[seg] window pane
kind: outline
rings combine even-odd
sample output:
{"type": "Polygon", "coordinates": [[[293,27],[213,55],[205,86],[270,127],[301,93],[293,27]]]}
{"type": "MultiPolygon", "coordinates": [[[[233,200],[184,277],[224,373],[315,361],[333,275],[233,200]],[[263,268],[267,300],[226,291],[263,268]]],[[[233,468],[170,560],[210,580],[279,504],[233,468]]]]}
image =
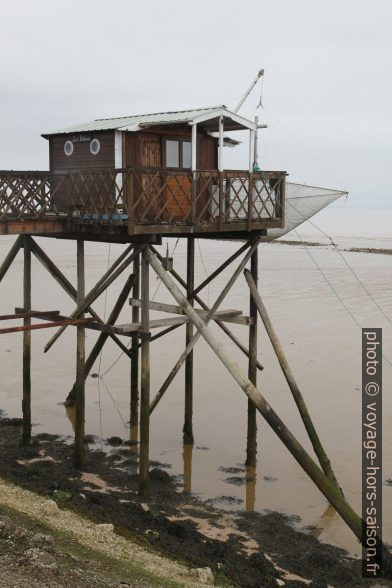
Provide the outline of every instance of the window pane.
{"type": "Polygon", "coordinates": [[[191,142],[182,142],[182,167],[185,168],[191,168],[191,142]]]}
{"type": "Polygon", "coordinates": [[[166,166],[169,167],[179,167],[179,145],[178,141],[171,140],[167,140],[166,143],[166,166]]]}

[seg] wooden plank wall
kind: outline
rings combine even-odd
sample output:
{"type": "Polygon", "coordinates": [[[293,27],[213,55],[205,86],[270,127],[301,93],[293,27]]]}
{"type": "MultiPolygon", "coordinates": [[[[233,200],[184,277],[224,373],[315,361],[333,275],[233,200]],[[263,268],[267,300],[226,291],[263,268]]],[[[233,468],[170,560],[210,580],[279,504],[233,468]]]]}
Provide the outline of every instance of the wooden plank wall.
{"type": "MultiPolygon", "coordinates": [[[[124,132],[124,154],[123,159],[125,167],[146,166],[159,167],[163,167],[163,139],[166,137],[187,137],[191,138],[191,132],[190,128],[177,125],[174,127],[159,127],[140,132],[124,132]]],[[[198,169],[203,170],[217,169],[217,159],[218,139],[201,132],[198,136],[199,143],[198,154],[198,169]]]]}
{"type": "MultiPolygon", "coordinates": [[[[115,164],[114,157],[114,131],[108,131],[93,134],[87,133],[80,133],[81,135],[99,139],[101,146],[100,152],[96,155],[90,154],[90,142],[74,142],[74,153],[69,157],[64,154],[64,142],[79,135],[56,135],[49,138],[50,170],[57,171],[76,170],[104,168],[114,168],[115,164]]],[[[123,167],[145,166],[163,167],[163,138],[168,136],[179,137],[191,137],[191,130],[177,125],[176,128],[159,128],[147,131],[137,132],[123,132],[123,167]]],[[[217,169],[217,139],[201,132],[198,136],[199,143],[198,154],[198,169],[203,170],[217,169]]]]}
{"type": "Polygon", "coordinates": [[[93,169],[102,168],[114,168],[114,132],[111,131],[97,133],[82,133],[71,135],[55,135],[49,138],[50,162],[50,170],[53,171],[93,169]],[[90,141],[74,142],[74,153],[70,156],[66,156],[64,152],[64,142],[80,135],[87,137],[99,139],[101,145],[100,152],[96,155],[91,154],[90,149],[90,141]]]}

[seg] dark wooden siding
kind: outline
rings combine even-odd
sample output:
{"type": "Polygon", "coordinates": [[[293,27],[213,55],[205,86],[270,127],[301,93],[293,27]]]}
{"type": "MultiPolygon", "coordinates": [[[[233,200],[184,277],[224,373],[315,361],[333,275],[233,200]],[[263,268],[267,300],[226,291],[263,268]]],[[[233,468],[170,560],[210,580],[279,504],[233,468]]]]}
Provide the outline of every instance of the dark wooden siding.
{"type": "Polygon", "coordinates": [[[215,138],[208,135],[200,136],[199,142],[198,157],[198,162],[197,167],[201,170],[210,170],[217,169],[218,161],[217,163],[218,155],[218,139],[215,138]]]}
{"type": "MultiPolygon", "coordinates": [[[[187,137],[191,138],[191,129],[186,127],[176,126],[176,128],[168,127],[161,127],[140,132],[124,132],[124,167],[146,166],[159,167],[163,167],[164,158],[163,155],[163,145],[164,137],[182,138],[187,137]]],[[[197,168],[203,170],[211,170],[217,168],[217,158],[218,140],[204,133],[198,133],[198,139],[197,168]]]]}
{"type": "Polygon", "coordinates": [[[162,167],[162,151],[161,138],[158,134],[152,133],[146,133],[124,132],[124,155],[123,159],[124,163],[124,167],[134,167],[141,166],[162,167]]]}
{"type": "Polygon", "coordinates": [[[113,131],[108,132],[94,133],[82,133],[70,135],[57,135],[49,137],[50,161],[50,168],[52,171],[77,170],[103,168],[114,168],[114,137],[115,135],[113,131]],[[97,155],[92,155],[90,151],[90,142],[93,138],[97,138],[100,142],[101,146],[100,151],[97,155]],[[66,156],[64,152],[64,143],[68,140],[74,141],[74,153],[70,156],[66,156]],[[88,137],[88,141],[78,142],[79,136],[88,137]]]}

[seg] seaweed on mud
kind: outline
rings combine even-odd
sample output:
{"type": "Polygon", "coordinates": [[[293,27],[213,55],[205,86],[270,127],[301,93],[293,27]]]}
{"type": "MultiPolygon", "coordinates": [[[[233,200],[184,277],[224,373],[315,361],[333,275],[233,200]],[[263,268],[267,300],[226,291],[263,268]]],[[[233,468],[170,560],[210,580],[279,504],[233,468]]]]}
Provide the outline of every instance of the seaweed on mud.
{"type": "Polygon", "coordinates": [[[348,557],[344,551],[332,546],[319,543],[316,538],[295,529],[288,518],[273,512],[266,514],[236,513],[236,526],[260,546],[259,551],[250,555],[244,548],[243,538],[231,534],[227,541],[222,541],[203,534],[193,520],[200,520],[218,527],[220,518],[226,513],[218,507],[242,505],[242,500],[231,496],[219,496],[205,503],[188,494],[181,492],[180,477],[172,476],[161,467],[152,467],[149,499],[138,497],[138,476],[132,454],[122,455],[111,455],[86,446],[84,474],[94,475],[102,481],[103,487],[98,489],[88,485],[81,474],[73,465],[73,446],[66,440],[53,435],[41,434],[34,437],[35,444],[25,447],[20,445],[21,428],[12,420],[0,420],[0,442],[2,446],[2,458],[0,462],[0,476],[23,487],[51,498],[96,522],[109,522],[114,524],[117,532],[144,543],[154,541],[154,548],[172,557],[180,557],[193,567],[209,566],[218,577],[221,570],[232,585],[244,587],[275,586],[279,574],[264,554],[272,553],[280,566],[313,581],[314,586],[330,585],[351,587],[368,586],[367,581],[362,579],[360,562],[348,557]],[[41,456],[43,451],[54,461],[35,461],[27,465],[17,463],[41,456]],[[124,459],[124,467],[117,467],[120,459],[124,459]],[[189,513],[184,506],[189,505],[189,513]]]}
{"type": "Polygon", "coordinates": [[[230,476],[232,477],[225,478],[224,481],[226,483],[238,486],[242,486],[246,484],[246,478],[242,476],[230,476]]]}

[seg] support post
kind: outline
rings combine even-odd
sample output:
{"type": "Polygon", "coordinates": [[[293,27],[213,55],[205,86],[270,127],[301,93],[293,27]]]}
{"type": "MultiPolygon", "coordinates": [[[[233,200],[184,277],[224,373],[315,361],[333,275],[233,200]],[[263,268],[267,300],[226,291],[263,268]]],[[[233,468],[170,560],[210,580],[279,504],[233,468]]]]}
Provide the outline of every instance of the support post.
{"type": "MultiPolygon", "coordinates": [[[[106,322],[106,325],[114,325],[131,291],[134,280],[134,276],[132,273],[127,280],[113,309],[106,322]]],[[[101,332],[86,361],[85,368],[85,380],[87,378],[105,343],[110,335],[106,332],[101,332]]],[[[64,404],[67,408],[75,405],[75,392],[76,384],[74,384],[64,404]]]]}
{"type": "MultiPolygon", "coordinates": [[[[23,332],[23,390],[22,409],[23,423],[22,442],[25,446],[31,442],[31,331],[27,330],[23,332]]],[[[24,293],[23,296],[23,305],[26,312],[31,311],[31,238],[28,234],[23,237],[24,257],[23,284],[24,293]]],[[[31,326],[31,318],[25,318],[23,322],[26,327],[31,326]]]]}
{"type": "Polygon", "coordinates": [[[223,171],[223,141],[224,129],[223,116],[219,116],[219,129],[218,150],[218,171],[221,172],[223,171]]]}
{"type": "MultiPolygon", "coordinates": [[[[200,332],[196,332],[184,351],[157,393],[150,406],[150,414],[154,410],[183,364],[190,351],[191,351],[201,335],[200,332]]],[[[257,245],[255,242],[250,248],[226,285],[205,317],[205,323],[207,324],[215,313],[225,298],[252,255],[257,245]]],[[[189,307],[197,314],[191,306],[189,307]]]]}
{"type": "Polygon", "coordinates": [[[183,488],[185,493],[190,494],[192,491],[192,464],[193,444],[183,444],[183,454],[184,476],[184,484],[183,488]]]}
{"type": "MultiPolygon", "coordinates": [[[[76,290],[69,281],[46,254],[33,239],[31,239],[32,245],[32,252],[35,256],[47,270],[68,295],[76,302],[77,298],[77,294],[76,290]]],[[[109,337],[117,344],[122,351],[130,356],[130,352],[122,342],[116,335],[109,333],[109,337]]],[[[90,306],[86,310],[99,322],[104,322],[94,310],[90,306]]],[[[111,324],[108,320],[106,324],[111,324]]]]}
{"type": "MultiPolygon", "coordinates": [[[[251,294],[250,295],[250,316],[253,320],[249,327],[249,350],[248,377],[252,384],[257,385],[257,308],[251,294]]],[[[257,440],[257,431],[256,408],[252,401],[248,398],[247,423],[247,450],[246,465],[252,468],[256,468],[257,440]]],[[[258,282],[258,249],[256,248],[251,258],[251,274],[256,285],[258,282]]]]}
{"type": "Polygon", "coordinates": [[[249,160],[248,165],[249,173],[253,173],[254,155],[255,133],[255,131],[251,130],[250,130],[249,133],[249,160]]]}
{"type": "MultiPolygon", "coordinates": [[[[191,350],[186,359],[185,366],[185,410],[183,432],[183,440],[185,444],[193,444],[194,440],[193,435],[193,350],[191,350]]],[[[187,297],[191,306],[195,305],[192,297],[192,293],[194,289],[194,271],[195,249],[195,242],[194,237],[188,237],[187,242],[187,297]]],[[[186,323],[186,348],[194,336],[193,322],[186,323]]]]}
{"type": "MultiPolygon", "coordinates": [[[[139,338],[137,334],[132,337],[131,352],[131,377],[130,394],[130,440],[136,443],[138,439],[139,413],[139,338]]],[[[140,294],[140,254],[138,254],[133,262],[134,283],[132,292],[134,298],[139,298],[140,294]]],[[[139,308],[133,305],[132,310],[132,322],[135,323],[139,322],[139,308]]]]}
{"type": "Polygon", "coordinates": [[[197,124],[193,124],[192,128],[191,151],[192,184],[191,189],[191,216],[192,224],[195,224],[196,220],[196,185],[197,153],[197,124]]]}
{"type": "Polygon", "coordinates": [[[12,246],[10,250],[6,256],[0,267],[0,283],[10,267],[23,244],[25,236],[19,235],[12,246]]]}
{"type": "MultiPolygon", "coordinates": [[[[215,320],[215,322],[218,326],[233,342],[248,358],[249,356],[249,351],[241,342],[222,321],[215,320]]],[[[186,283],[180,275],[173,269],[170,272],[180,285],[186,288],[186,283]]],[[[197,294],[193,293],[193,296],[196,302],[200,305],[203,310],[208,310],[208,306],[203,301],[197,294]]],[[[151,245],[151,249],[160,261],[163,259],[160,253],[151,245]]],[[[257,361],[258,370],[263,370],[263,366],[257,361]]],[[[206,280],[202,283],[206,286],[206,280]]],[[[152,340],[157,337],[156,336],[152,338],[152,340]]],[[[200,289],[198,286],[198,290],[200,289]]]]}
{"type": "Polygon", "coordinates": [[[223,116],[219,116],[219,127],[218,150],[218,178],[219,200],[219,230],[221,230],[224,222],[224,216],[225,212],[224,207],[223,181],[223,141],[224,127],[223,116]]]}
{"type": "MultiPolygon", "coordinates": [[[[125,252],[121,255],[111,267],[90,291],[86,296],[82,304],[78,305],[69,318],[79,318],[89,307],[118,277],[129,265],[140,251],[141,247],[138,247],[126,260],[120,265],[119,259],[124,259],[125,252]],[[113,268],[117,268],[114,272],[113,268]]],[[[46,353],[60,336],[66,327],[63,327],[58,330],[44,347],[44,352],[46,353]]]]}
{"type": "Polygon", "coordinates": [[[147,255],[149,250],[145,249],[142,253],[141,272],[141,326],[142,330],[141,359],[141,392],[140,415],[140,446],[139,469],[139,495],[146,496],[149,492],[149,425],[150,415],[149,408],[150,386],[150,344],[149,321],[149,263],[147,255]]]}
{"type": "MultiPolygon", "coordinates": [[[[75,466],[80,469],[84,463],[84,447],[85,407],[85,328],[82,326],[77,326],[77,333],[76,375],[75,394],[75,439],[74,458],[75,466]]],[[[85,283],[84,260],[84,242],[81,240],[77,240],[77,302],[78,306],[82,305],[85,297],[85,283]]],[[[80,313],[79,317],[83,318],[84,313],[80,313]]]]}

